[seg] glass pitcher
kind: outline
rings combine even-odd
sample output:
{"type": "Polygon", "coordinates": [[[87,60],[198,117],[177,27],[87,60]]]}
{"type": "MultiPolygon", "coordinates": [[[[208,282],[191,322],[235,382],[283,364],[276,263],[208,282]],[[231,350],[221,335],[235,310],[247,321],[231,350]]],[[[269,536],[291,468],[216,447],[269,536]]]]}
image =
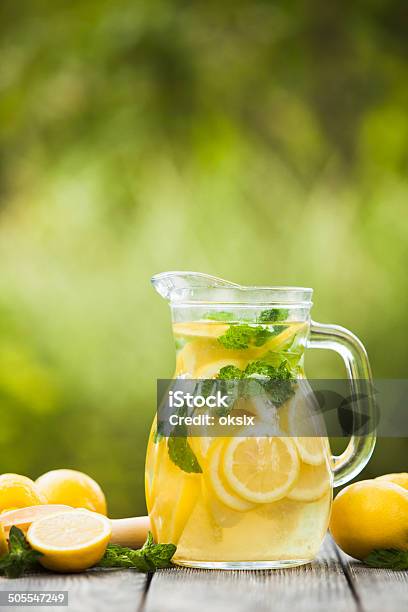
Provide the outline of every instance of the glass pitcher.
{"type": "MultiPolygon", "coordinates": [[[[285,402],[283,397],[276,411],[280,426],[287,434],[281,437],[268,436],[219,438],[206,435],[185,439],[183,448],[188,452],[190,462],[187,467],[171,452],[170,438],[158,435],[156,419],[153,424],[148,444],[146,464],[146,499],[154,538],[159,542],[171,542],[177,545],[174,563],[185,566],[221,569],[260,569],[289,567],[310,562],[316,555],[327,530],[333,489],[355,477],[367,463],[374,449],[375,435],[352,436],[346,450],[339,456],[331,456],[327,437],[290,436],[290,426],[298,417],[296,402],[285,402]]],[[[367,355],[360,341],[349,331],[339,326],[316,323],[310,319],[312,289],[295,287],[244,287],[204,274],[189,272],[167,272],[152,277],[153,288],[170,303],[176,348],[176,379],[215,379],[226,373],[257,371],[267,368],[284,375],[304,379],[304,353],[306,348],[333,349],[343,358],[349,378],[356,391],[360,380],[371,378],[367,355]]],[[[262,407],[251,411],[262,422],[262,407]]]]}

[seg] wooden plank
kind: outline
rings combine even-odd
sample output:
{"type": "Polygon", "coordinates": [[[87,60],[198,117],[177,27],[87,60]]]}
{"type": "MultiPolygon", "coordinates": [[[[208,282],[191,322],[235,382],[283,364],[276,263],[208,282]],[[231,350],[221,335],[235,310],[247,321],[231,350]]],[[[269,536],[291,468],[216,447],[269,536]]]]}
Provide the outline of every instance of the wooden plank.
{"type": "Polygon", "coordinates": [[[244,612],[263,611],[284,612],[291,610],[298,612],[329,612],[357,611],[358,607],[334,548],[329,541],[325,541],[318,558],[312,564],[284,570],[254,571],[228,571],[185,569],[180,568],[155,572],[145,602],[145,612],[209,612],[244,612]]]}
{"type": "Polygon", "coordinates": [[[337,548],[337,553],[342,564],[345,572],[351,583],[362,611],[367,612],[400,612],[408,610],[408,571],[396,571],[378,568],[371,568],[345,554],[337,548]]]}
{"type": "MultiPolygon", "coordinates": [[[[36,574],[17,579],[0,578],[0,590],[25,591],[42,591],[46,590],[57,591],[68,591],[68,607],[47,606],[40,608],[48,611],[61,612],[65,610],[72,612],[111,612],[115,610],[122,612],[135,612],[141,608],[144,599],[147,580],[146,575],[129,570],[92,570],[79,574],[60,575],[56,574],[36,574]]],[[[0,609],[25,610],[32,612],[35,608],[27,606],[2,608],[0,609]]]]}

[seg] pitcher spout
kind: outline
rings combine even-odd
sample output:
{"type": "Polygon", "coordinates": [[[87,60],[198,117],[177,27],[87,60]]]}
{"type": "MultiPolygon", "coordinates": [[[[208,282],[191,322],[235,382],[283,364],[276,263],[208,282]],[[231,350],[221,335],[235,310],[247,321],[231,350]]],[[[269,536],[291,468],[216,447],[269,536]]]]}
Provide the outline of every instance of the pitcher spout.
{"type": "Polygon", "coordinates": [[[151,282],[157,293],[165,299],[170,302],[174,301],[181,290],[197,288],[220,288],[224,287],[237,288],[241,286],[236,284],[214,276],[199,272],[183,271],[170,271],[157,274],[152,277],[151,282]]]}

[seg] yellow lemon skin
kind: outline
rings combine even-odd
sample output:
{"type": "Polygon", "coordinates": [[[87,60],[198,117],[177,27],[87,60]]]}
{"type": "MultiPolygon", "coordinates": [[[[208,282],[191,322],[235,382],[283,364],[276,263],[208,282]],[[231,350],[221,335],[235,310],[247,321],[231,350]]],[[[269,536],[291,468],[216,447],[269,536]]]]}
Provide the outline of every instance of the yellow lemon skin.
{"type": "Polygon", "coordinates": [[[8,545],[6,535],[3,527],[0,523],[0,558],[4,556],[4,555],[8,553],[8,545]]]}
{"type": "Polygon", "coordinates": [[[0,512],[14,508],[19,508],[47,503],[47,499],[36,485],[31,479],[21,475],[12,473],[5,473],[0,475],[0,512]]]}
{"type": "Polygon", "coordinates": [[[384,475],[377,478],[375,479],[380,481],[391,482],[400,486],[408,490],[408,473],[393,473],[384,475]]]}
{"type": "Polygon", "coordinates": [[[338,545],[344,552],[357,559],[362,560],[370,554],[374,549],[395,548],[408,550],[408,491],[396,484],[377,480],[366,480],[349,485],[338,494],[333,503],[330,525],[331,534],[338,545]]]}
{"type": "Polygon", "coordinates": [[[67,469],[59,469],[50,471],[44,474],[37,479],[36,484],[41,493],[45,496],[50,504],[60,504],[70,506],[76,508],[83,508],[106,515],[107,511],[106,499],[102,490],[98,483],[86,474],[75,470],[67,469]]]}
{"type": "Polygon", "coordinates": [[[42,553],[39,561],[45,568],[58,572],[81,572],[97,564],[103,556],[111,537],[111,525],[109,519],[103,515],[81,509],[46,517],[33,522],[27,531],[27,539],[32,548],[42,553]]]}

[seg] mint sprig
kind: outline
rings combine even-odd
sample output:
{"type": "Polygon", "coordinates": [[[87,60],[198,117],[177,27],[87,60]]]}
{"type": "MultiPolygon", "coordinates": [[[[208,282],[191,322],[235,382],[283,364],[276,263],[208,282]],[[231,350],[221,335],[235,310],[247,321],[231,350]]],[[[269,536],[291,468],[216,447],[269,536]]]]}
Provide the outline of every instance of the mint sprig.
{"type": "Polygon", "coordinates": [[[176,550],[175,544],[155,544],[151,532],[149,532],[146,542],[141,549],[136,550],[118,545],[109,544],[104,555],[98,565],[98,567],[109,568],[132,568],[142,572],[153,572],[158,569],[166,568],[172,565],[171,560],[176,550]]]}
{"type": "Polygon", "coordinates": [[[19,577],[26,572],[38,568],[38,561],[42,554],[42,553],[32,549],[25,537],[22,531],[15,526],[12,526],[9,534],[9,552],[0,559],[0,573],[10,578],[15,578],[19,577]]]}
{"type": "Polygon", "coordinates": [[[261,312],[258,318],[258,322],[265,323],[274,323],[280,321],[286,320],[289,313],[289,309],[277,308],[271,308],[273,309],[268,309],[261,312]]]}
{"type": "Polygon", "coordinates": [[[393,570],[408,570],[408,550],[404,550],[389,548],[391,549],[377,549],[371,552],[363,561],[369,566],[379,568],[385,568],[393,570]]]}
{"type": "Polygon", "coordinates": [[[293,395],[295,376],[285,359],[277,368],[271,364],[261,360],[249,362],[244,371],[233,365],[228,365],[221,368],[217,376],[218,380],[241,380],[256,377],[258,382],[265,390],[268,394],[271,401],[275,406],[280,406],[293,395]]]}
{"type": "Polygon", "coordinates": [[[237,324],[235,325],[231,325],[225,333],[217,338],[218,341],[224,348],[242,350],[246,349],[251,345],[258,347],[263,345],[268,339],[274,335],[273,331],[268,330],[266,327],[260,326],[253,326],[246,324],[237,324]]]}
{"type": "Polygon", "coordinates": [[[241,379],[248,378],[254,375],[258,375],[262,377],[280,380],[293,380],[295,377],[288,364],[287,360],[282,361],[278,367],[277,367],[263,360],[258,360],[249,362],[245,369],[243,370],[233,365],[228,365],[221,368],[217,375],[217,379],[224,380],[241,379]]]}
{"type": "Polygon", "coordinates": [[[221,368],[217,375],[217,379],[222,380],[239,380],[243,379],[245,375],[245,371],[233,365],[228,365],[221,368]]]}
{"type": "MultiPolygon", "coordinates": [[[[274,323],[287,320],[289,314],[289,310],[284,308],[272,308],[261,311],[254,321],[253,317],[241,316],[239,317],[241,321],[246,322],[269,323],[274,323]]],[[[204,314],[202,318],[206,320],[225,322],[233,321],[235,316],[234,312],[228,311],[221,311],[213,310],[215,311],[210,311],[204,314]]]]}
{"type": "Polygon", "coordinates": [[[168,439],[167,444],[169,457],[173,463],[185,472],[190,473],[202,473],[201,467],[187,440],[187,433],[186,428],[180,428],[180,431],[173,430],[172,434],[168,439]]]}

